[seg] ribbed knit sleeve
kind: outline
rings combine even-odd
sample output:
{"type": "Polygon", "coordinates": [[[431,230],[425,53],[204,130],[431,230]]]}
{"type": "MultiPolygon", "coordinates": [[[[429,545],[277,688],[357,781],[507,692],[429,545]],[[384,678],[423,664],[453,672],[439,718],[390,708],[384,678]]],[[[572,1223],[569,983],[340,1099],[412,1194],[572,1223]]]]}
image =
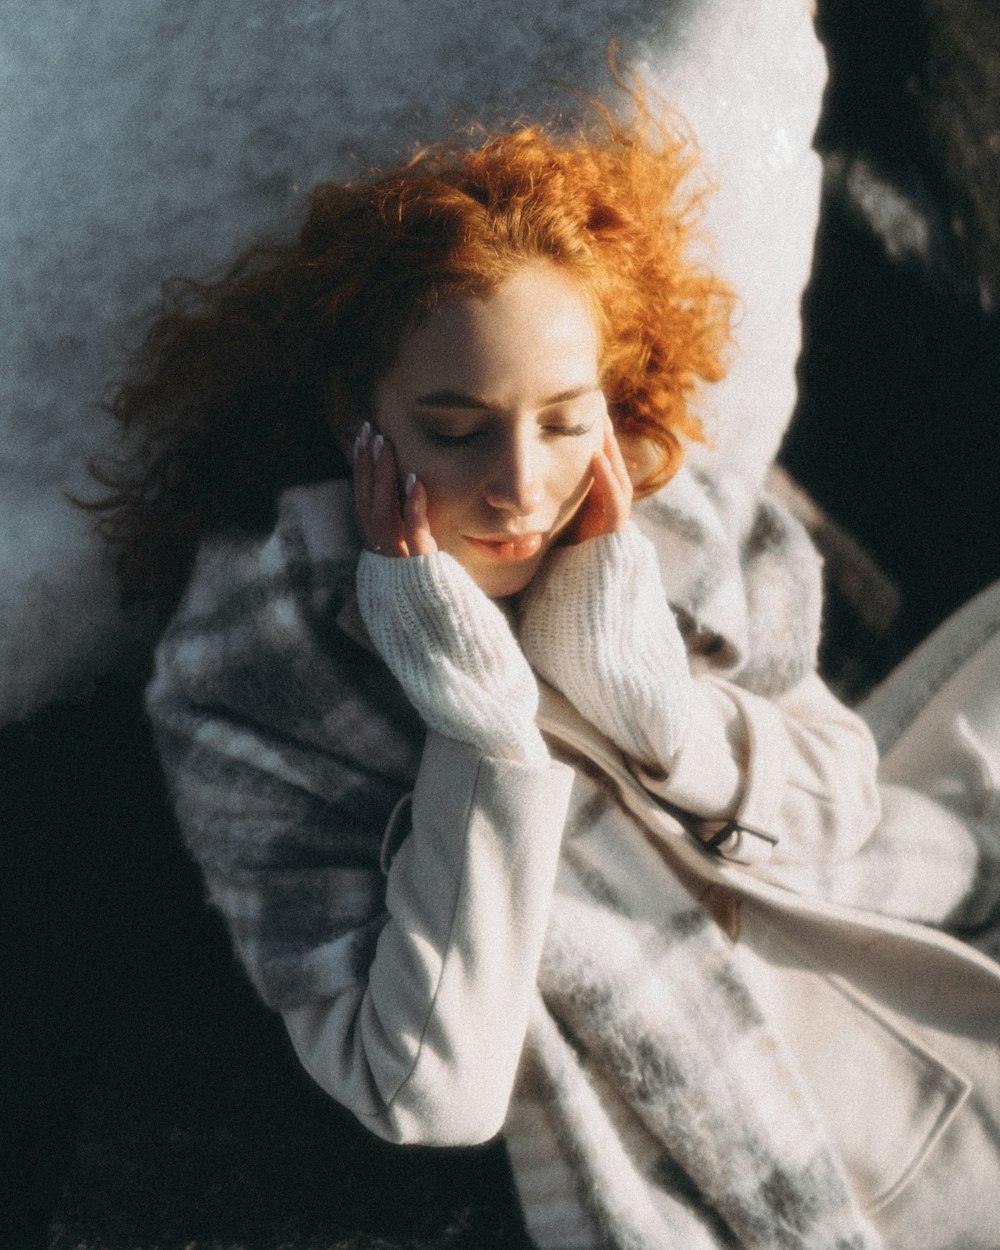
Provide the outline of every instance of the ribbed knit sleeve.
{"type": "Polygon", "coordinates": [[[445,552],[410,558],[392,558],[365,551],[360,558],[357,575],[358,603],[368,634],[427,726],[444,736],[477,747],[486,754],[539,763],[549,759],[547,749],[535,724],[538,700],[537,682],[502,611],[482,592],[457,561],[445,552]]]}
{"type": "Polygon", "coordinates": [[[648,539],[632,524],[626,529],[554,551],[545,570],[530,584],[521,603],[519,633],[523,650],[536,671],[565,695],[578,711],[635,761],[651,768],[668,769],[685,736],[689,724],[692,686],[684,643],[663,589],[656,553],[648,539]]]}

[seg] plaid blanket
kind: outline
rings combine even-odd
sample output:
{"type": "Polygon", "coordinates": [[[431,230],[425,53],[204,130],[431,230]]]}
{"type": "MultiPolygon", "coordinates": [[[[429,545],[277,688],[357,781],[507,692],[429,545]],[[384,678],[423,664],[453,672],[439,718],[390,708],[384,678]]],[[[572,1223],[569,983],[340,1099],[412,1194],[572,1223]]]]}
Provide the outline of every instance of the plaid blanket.
{"type": "MultiPolygon", "coordinates": [[[[725,935],[665,867],[614,792],[580,771],[538,981],[539,996],[526,1047],[524,1077],[544,1100],[591,1211],[596,1244],[631,1250],[736,1246],[866,1250],[880,1244],[855,1201],[789,1056],[735,965],[725,935]]],[[[380,659],[340,628],[352,611],[356,547],[347,482],[308,488],[308,509],[297,490],[283,499],[277,529],[268,539],[218,538],[202,550],[190,590],[162,641],[147,700],[183,832],[254,984],[272,1007],[290,1007],[364,982],[384,916],[379,850],[388,815],[415,781],[424,730],[380,659]]],[[[691,651],[756,691],[776,694],[814,665],[820,598],[818,561],[803,530],[772,501],[683,473],[636,513],[661,555],[666,586],[691,651]]]]}

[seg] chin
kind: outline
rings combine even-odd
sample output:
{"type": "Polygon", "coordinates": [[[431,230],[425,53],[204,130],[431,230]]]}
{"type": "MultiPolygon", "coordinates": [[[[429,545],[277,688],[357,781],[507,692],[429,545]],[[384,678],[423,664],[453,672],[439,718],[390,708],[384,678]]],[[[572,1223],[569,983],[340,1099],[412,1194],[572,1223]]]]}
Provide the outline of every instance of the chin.
{"type": "Polygon", "coordinates": [[[501,565],[471,568],[466,565],[466,570],[480,588],[488,597],[496,599],[510,597],[525,589],[535,575],[541,563],[541,559],[535,558],[522,564],[512,565],[501,565]]]}

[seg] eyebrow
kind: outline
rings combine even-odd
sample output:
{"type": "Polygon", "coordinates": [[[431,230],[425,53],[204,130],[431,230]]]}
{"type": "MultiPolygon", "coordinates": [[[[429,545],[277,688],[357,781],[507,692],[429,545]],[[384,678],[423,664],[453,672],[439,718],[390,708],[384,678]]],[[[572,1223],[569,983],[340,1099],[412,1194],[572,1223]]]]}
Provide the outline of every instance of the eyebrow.
{"type": "MultiPolygon", "coordinates": [[[[498,411],[504,406],[479,397],[448,389],[443,389],[417,396],[414,402],[421,406],[448,409],[469,409],[487,411],[498,411]]],[[[597,383],[588,383],[567,389],[544,400],[538,407],[542,409],[568,402],[600,389],[597,383]]]]}

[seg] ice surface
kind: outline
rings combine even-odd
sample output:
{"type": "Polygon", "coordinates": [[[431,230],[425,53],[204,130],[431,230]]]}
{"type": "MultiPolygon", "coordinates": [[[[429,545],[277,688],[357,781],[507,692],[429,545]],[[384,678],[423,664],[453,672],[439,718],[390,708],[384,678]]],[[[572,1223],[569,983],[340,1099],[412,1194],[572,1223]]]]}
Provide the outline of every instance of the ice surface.
{"type": "Polygon", "coordinates": [[[605,47],[617,37],[621,58],[690,118],[719,188],[709,212],[717,266],[745,300],[738,359],[727,382],[713,392],[709,411],[721,455],[752,478],[761,476],[792,410],[801,290],[808,274],[819,196],[819,160],[809,148],[826,76],[823,56],[804,0],[749,5],[740,0],[458,0],[307,0],[278,4],[271,0],[87,0],[11,0],[0,9],[0,319],[4,340],[0,387],[0,724],[113,662],[133,624],[120,613],[96,544],[62,494],[85,486],[84,458],[108,445],[110,432],[97,407],[167,275],[206,272],[247,241],[295,220],[309,184],[394,155],[460,121],[546,115],[569,105],[559,81],[610,98],[605,47]]]}

